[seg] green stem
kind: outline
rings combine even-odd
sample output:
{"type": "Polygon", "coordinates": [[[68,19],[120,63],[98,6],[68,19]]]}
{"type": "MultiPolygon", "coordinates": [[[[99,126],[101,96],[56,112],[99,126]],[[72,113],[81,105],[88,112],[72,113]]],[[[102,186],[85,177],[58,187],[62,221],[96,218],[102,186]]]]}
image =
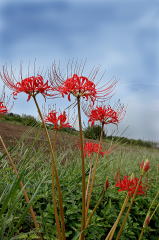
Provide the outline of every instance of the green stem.
{"type": "Polygon", "coordinates": [[[80,137],[80,146],[81,152],[82,168],[82,217],[81,230],[81,234],[80,239],[83,240],[85,239],[84,233],[86,221],[85,209],[86,207],[85,199],[86,191],[85,193],[86,189],[85,176],[85,166],[84,149],[83,135],[82,128],[81,113],[80,98],[81,97],[77,97],[78,114],[79,125],[80,137]]]}
{"type": "Polygon", "coordinates": [[[98,207],[102,200],[104,196],[105,192],[104,189],[101,194],[101,196],[95,206],[87,220],[86,225],[86,229],[90,223],[93,216],[98,207]]]}
{"type": "Polygon", "coordinates": [[[150,221],[151,220],[157,210],[159,206],[159,202],[158,204],[150,217],[150,221]]]}
{"type": "Polygon", "coordinates": [[[105,240],[111,240],[113,238],[114,234],[114,233],[121,218],[121,216],[122,216],[125,209],[127,205],[129,198],[128,194],[127,194],[123,203],[122,207],[118,216],[114,224],[108,234],[105,240]]]}
{"type": "MultiPolygon", "coordinates": [[[[146,223],[147,217],[150,216],[150,219],[149,222],[151,220],[154,214],[157,209],[155,208],[155,209],[151,216],[150,215],[150,212],[153,205],[155,201],[159,195],[159,191],[158,191],[151,204],[150,205],[149,210],[148,208],[148,212],[145,218],[141,232],[139,236],[139,239],[137,240],[141,240],[143,236],[146,225],[146,223]]],[[[157,207],[158,209],[159,204],[158,203],[157,207]]]]}
{"type": "Polygon", "coordinates": [[[92,157],[90,160],[90,167],[88,179],[86,190],[86,197],[85,201],[87,202],[88,194],[90,186],[92,174],[92,165],[93,167],[92,161],[92,157]]]}
{"type": "MultiPolygon", "coordinates": [[[[90,190],[88,194],[87,202],[86,207],[86,217],[87,217],[90,204],[90,202],[93,190],[95,180],[95,176],[98,162],[99,158],[99,150],[101,149],[98,149],[98,151],[94,167],[93,168],[92,177],[91,179],[90,190]]],[[[103,135],[104,124],[102,124],[101,135],[100,134],[99,147],[102,143],[102,139],[103,135]]]]}
{"type": "MultiPolygon", "coordinates": [[[[38,111],[38,113],[41,119],[48,141],[51,153],[52,161],[51,160],[52,176],[52,192],[53,202],[54,204],[56,200],[56,196],[54,182],[54,176],[56,180],[57,192],[58,190],[59,204],[61,220],[62,236],[62,240],[64,240],[66,239],[65,232],[64,212],[63,205],[62,195],[60,183],[58,174],[56,166],[56,161],[55,156],[52,145],[50,137],[44,120],[42,114],[35,96],[33,96],[34,101],[38,111]]],[[[56,221],[58,234],[60,237],[61,233],[60,231],[59,233],[59,223],[58,225],[59,220],[57,219],[56,221]]],[[[54,207],[55,209],[56,205],[56,203],[54,207]]],[[[58,209],[54,210],[57,211],[57,210],[58,209]]]]}

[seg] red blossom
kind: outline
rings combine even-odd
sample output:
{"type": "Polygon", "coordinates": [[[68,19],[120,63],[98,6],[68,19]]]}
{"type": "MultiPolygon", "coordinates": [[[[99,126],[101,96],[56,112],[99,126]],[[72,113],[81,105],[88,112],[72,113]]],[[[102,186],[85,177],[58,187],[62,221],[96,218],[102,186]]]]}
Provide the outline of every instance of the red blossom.
{"type": "Polygon", "coordinates": [[[6,106],[5,106],[3,102],[0,102],[0,114],[4,114],[8,112],[8,110],[6,106]]]}
{"type": "Polygon", "coordinates": [[[91,122],[92,127],[96,121],[98,121],[103,124],[110,124],[110,123],[114,124],[118,124],[123,118],[125,114],[125,110],[124,106],[122,106],[116,110],[112,109],[111,106],[97,106],[96,108],[91,110],[90,114],[88,114],[89,120],[87,121],[91,122]]]}
{"type": "Polygon", "coordinates": [[[67,117],[65,112],[61,113],[58,117],[57,113],[58,114],[55,110],[53,110],[47,114],[49,115],[45,117],[45,122],[48,122],[53,124],[53,129],[60,130],[58,129],[65,128],[71,128],[71,126],[67,121],[67,117]]]}
{"type": "Polygon", "coordinates": [[[32,96],[36,96],[39,93],[41,93],[44,97],[49,96],[54,96],[51,91],[53,91],[53,88],[49,85],[48,81],[44,82],[44,80],[42,76],[41,75],[33,76],[28,77],[24,79],[23,80],[21,76],[21,81],[19,81],[19,82],[15,80],[15,76],[13,75],[12,70],[10,74],[5,66],[4,68],[3,66],[3,70],[0,74],[0,76],[4,83],[13,91],[13,95],[14,97],[18,95],[16,94],[22,93],[22,92],[27,94],[28,96],[27,102],[28,101],[29,101],[32,96]]]}
{"type": "Polygon", "coordinates": [[[52,88],[51,85],[50,87],[47,80],[44,84],[44,80],[42,76],[38,75],[39,76],[32,76],[24,79],[20,82],[18,82],[16,83],[14,88],[15,90],[13,93],[14,97],[15,96],[19,93],[23,92],[29,95],[27,101],[29,101],[32,96],[36,96],[39,92],[40,93],[45,97],[46,96],[50,96],[52,95],[47,92],[53,89],[52,88]]]}
{"type": "Polygon", "coordinates": [[[84,145],[84,155],[89,157],[93,155],[94,153],[98,153],[98,151],[100,155],[103,156],[104,156],[104,152],[102,152],[102,146],[96,143],[88,142],[87,141],[84,145]]]}
{"type": "Polygon", "coordinates": [[[150,168],[150,164],[149,160],[145,160],[147,161],[142,161],[140,164],[140,169],[144,171],[145,172],[147,172],[150,168]]]}
{"type": "Polygon", "coordinates": [[[81,97],[86,99],[87,100],[89,99],[94,103],[96,99],[101,100],[105,100],[109,98],[116,85],[117,81],[116,80],[112,80],[108,82],[102,86],[98,86],[101,80],[101,78],[96,85],[95,81],[96,77],[99,70],[100,69],[93,69],[89,76],[87,77],[82,74],[84,67],[84,65],[79,66],[79,70],[76,63],[75,65],[76,65],[74,69],[74,74],[72,74],[72,63],[71,66],[71,71],[69,74],[69,66],[67,66],[67,79],[63,77],[59,69],[54,64],[50,72],[50,81],[52,85],[63,97],[66,95],[68,96],[68,100],[70,101],[71,94],[76,97],[81,97]]]}
{"type": "MultiPolygon", "coordinates": [[[[119,188],[118,190],[119,192],[122,191],[127,191],[129,195],[129,196],[133,196],[134,193],[138,184],[139,180],[138,178],[132,178],[132,179],[128,176],[124,176],[123,180],[119,180],[116,184],[115,186],[119,188]]],[[[141,180],[140,183],[138,187],[137,194],[138,195],[143,195],[144,193],[144,191],[141,180]]]]}
{"type": "Polygon", "coordinates": [[[0,114],[5,114],[9,112],[12,106],[10,106],[10,97],[6,97],[5,91],[5,87],[3,87],[0,98],[0,114]]]}
{"type": "Polygon", "coordinates": [[[79,75],[75,74],[70,78],[69,78],[65,81],[64,81],[63,85],[59,86],[57,89],[62,95],[64,98],[64,95],[68,95],[68,99],[70,102],[70,96],[71,94],[75,96],[76,97],[83,97],[87,99],[87,101],[89,97],[92,101],[93,102],[95,101],[97,96],[97,92],[95,84],[91,81],[88,80],[88,78],[81,76],[77,76],[79,75]]]}

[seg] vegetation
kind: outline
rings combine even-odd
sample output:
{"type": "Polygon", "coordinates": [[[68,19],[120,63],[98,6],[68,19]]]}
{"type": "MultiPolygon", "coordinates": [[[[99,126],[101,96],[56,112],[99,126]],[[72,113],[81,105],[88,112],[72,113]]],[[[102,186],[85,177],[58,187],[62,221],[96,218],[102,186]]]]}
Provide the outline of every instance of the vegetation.
{"type": "Polygon", "coordinates": [[[14,123],[21,124],[27,126],[32,126],[39,125],[39,121],[36,120],[33,116],[24,114],[22,115],[11,113],[7,113],[9,114],[1,115],[1,116],[0,120],[2,121],[6,121],[14,123]]]}
{"type": "MultiPolygon", "coordinates": [[[[31,199],[31,203],[37,214],[37,218],[41,226],[40,229],[44,239],[49,240],[56,239],[55,220],[53,214],[53,209],[51,193],[51,184],[50,157],[48,156],[46,146],[37,147],[36,140],[31,143],[25,143],[23,138],[12,150],[10,148],[10,153],[17,165],[20,173],[20,179],[17,179],[13,173],[5,154],[0,157],[1,166],[0,177],[0,239],[7,240],[25,239],[29,240],[38,238],[28,211],[28,205],[26,205],[22,192],[19,187],[19,180],[23,181],[31,199]]],[[[124,231],[121,239],[137,239],[141,230],[143,222],[150,204],[155,195],[158,190],[159,185],[158,178],[159,169],[157,168],[158,164],[158,149],[151,150],[141,147],[124,147],[120,146],[117,151],[115,151],[108,157],[100,158],[100,163],[97,169],[97,176],[90,208],[89,212],[93,209],[98,199],[103,188],[103,183],[108,176],[110,185],[103,198],[95,214],[92,219],[91,225],[86,229],[86,239],[105,239],[106,236],[117,217],[125,196],[124,192],[118,192],[114,185],[115,181],[114,176],[120,172],[121,177],[125,175],[129,175],[133,172],[137,177],[139,174],[139,162],[143,159],[148,158],[151,163],[151,171],[145,176],[144,181],[148,190],[146,195],[142,196],[138,196],[130,214],[124,231]]],[[[67,157],[65,152],[61,152],[61,150],[57,152],[58,167],[60,175],[60,181],[63,193],[67,238],[70,239],[78,239],[80,229],[81,213],[81,166],[79,156],[79,150],[73,147],[67,148],[67,157]]],[[[159,233],[159,211],[154,216],[149,226],[144,235],[144,239],[158,239],[159,233]]],[[[87,178],[89,170],[89,159],[87,158],[86,168],[87,178]]]]}
{"type": "MultiPolygon", "coordinates": [[[[102,128],[100,125],[93,125],[95,126],[90,127],[92,126],[88,126],[84,131],[84,136],[89,139],[93,139],[96,140],[100,138],[100,136],[102,128]]],[[[103,130],[103,138],[107,137],[106,136],[103,130]]]]}

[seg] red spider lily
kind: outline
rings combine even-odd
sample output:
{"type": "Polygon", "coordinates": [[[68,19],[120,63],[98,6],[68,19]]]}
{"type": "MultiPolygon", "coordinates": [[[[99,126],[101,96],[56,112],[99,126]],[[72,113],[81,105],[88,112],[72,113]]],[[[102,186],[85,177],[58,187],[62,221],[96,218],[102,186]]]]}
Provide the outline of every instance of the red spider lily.
{"type": "Polygon", "coordinates": [[[147,172],[150,168],[150,164],[149,160],[145,160],[147,161],[142,161],[140,164],[140,169],[144,171],[142,172],[147,172]]]}
{"type": "Polygon", "coordinates": [[[72,61],[71,68],[71,73],[69,73],[70,77],[68,77],[68,67],[70,66],[67,66],[67,78],[63,77],[59,69],[60,68],[56,68],[55,63],[53,66],[50,72],[50,81],[54,88],[55,89],[64,97],[66,94],[68,97],[69,102],[71,94],[76,97],[82,97],[86,99],[87,100],[89,99],[94,103],[96,99],[101,100],[105,100],[109,97],[113,90],[116,85],[117,81],[116,80],[110,81],[103,85],[103,86],[98,87],[96,86],[100,83],[100,79],[96,84],[94,81],[98,73],[99,69],[97,68],[92,70],[88,77],[84,76],[83,77],[83,72],[85,63],[84,62],[83,67],[81,63],[78,67],[78,63],[75,63],[75,66],[73,70],[73,63],[72,61]],[[72,73],[72,69],[74,73],[73,75],[72,73]]]}
{"type": "MultiPolygon", "coordinates": [[[[133,196],[134,193],[138,184],[139,180],[138,178],[132,178],[131,180],[129,176],[124,176],[123,180],[119,180],[116,184],[115,186],[120,188],[118,189],[119,193],[121,191],[127,191],[129,196],[133,196]]],[[[143,188],[141,180],[137,190],[137,195],[143,195],[144,193],[143,188]]]]}
{"type": "Polygon", "coordinates": [[[27,101],[29,101],[32,96],[36,96],[39,93],[41,93],[44,97],[49,96],[53,96],[53,94],[48,93],[54,89],[48,84],[48,81],[44,82],[44,80],[42,76],[41,75],[33,76],[20,80],[22,81],[16,82],[15,81],[12,71],[10,75],[5,67],[3,67],[3,72],[0,73],[0,75],[4,83],[12,90],[13,90],[13,95],[14,97],[18,95],[16,94],[23,92],[29,95],[27,101]]]}
{"type": "Polygon", "coordinates": [[[98,121],[102,123],[103,125],[112,123],[113,124],[118,124],[123,118],[125,114],[125,110],[124,106],[120,106],[117,110],[112,109],[111,106],[97,106],[96,108],[91,110],[90,114],[85,112],[88,115],[89,119],[88,121],[91,122],[92,127],[96,121],[98,121]]]}
{"type": "Polygon", "coordinates": [[[65,128],[69,128],[73,127],[67,122],[67,117],[65,112],[64,111],[62,115],[61,113],[58,117],[57,115],[58,113],[54,110],[53,110],[47,114],[49,115],[47,117],[46,115],[45,122],[48,122],[53,124],[53,129],[59,130],[60,129],[65,128]]]}
{"type": "Polygon", "coordinates": [[[95,101],[97,96],[97,92],[95,84],[91,81],[88,80],[88,78],[74,74],[73,77],[69,78],[65,81],[64,81],[63,85],[59,86],[57,89],[62,95],[64,98],[64,95],[68,95],[68,99],[70,102],[70,96],[71,94],[75,96],[76,97],[83,97],[87,99],[87,101],[89,97],[92,101],[93,102],[95,101]]]}
{"type": "Polygon", "coordinates": [[[13,105],[11,107],[10,104],[10,97],[6,97],[5,91],[5,87],[3,87],[0,98],[0,114],[3,114],[8,113],[13,105]]]}
{"type": "Polygon", "coordinates": [[[0,102],[0,114],[4,114],[8,112],[8,110],[6,106],[5,106],[3,102],[0,102]]]}
{"type": "Polygon", "coordinates": [[[104,152],[102,152],[102,146],[96,143],[88,142],[87,141],[84,145],[84,155],[89,157],[93,155],[94,153],[98,153],[98,151],[100,155],[103,156],[104,156],[104,152]]]}

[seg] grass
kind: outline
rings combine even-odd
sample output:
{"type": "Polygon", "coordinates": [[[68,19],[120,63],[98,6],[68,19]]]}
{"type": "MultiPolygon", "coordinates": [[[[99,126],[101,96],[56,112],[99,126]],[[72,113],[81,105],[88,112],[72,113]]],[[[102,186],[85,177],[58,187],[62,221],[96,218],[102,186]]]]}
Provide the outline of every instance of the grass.
{"type": "MultiPolygon", "coordinates": [[[[45,144],[38,147],[37,142],[39,137],[38,133],[34,141],[30,142],[25,141],[26,133],[23,138],[17,142],[16,146],[10,149],[10,153],[18,167],[20,174],[20,179],[16,178],[7,162],[7,157],[3,154],[0,158],[0,239],[6,240],[27,239],[39,239],[28,211],[29,206],[25,203],[22,192],[19,187],[19,180],[23,181],[31,199],[30,203],[36,212],[38,220],[41,226],[40,229],[44,239],[49,240],[56,239],[56,232],[51,193],[51,183],[50,156],[45,144]]],[[[100,163],[97,170],[97,175],[89,212],[91,212],[97,201],[103,188],[103,184],[108,176],[110,186],[106,192],[104,197],[92,219],[91,225],[86,230],[86,239],[104,239],[115,221],[119,212],[125,197],[125,192],[118,192],[114,185],[115,183],[114,177],[116,172],[120,172],[121,176],[134,174],[139,177],[139,164],[142,160],[149,159],[151,164],[151,168],[144,180],[147,185],[148,190],[146,195],[137,197],[135,204],[134,204],[121,239],[137,239],[139,235],[149,206],[156,193],[159,186],[158,177],[158,150],[135,146],[118,145],[118,148],[108,157],[100,158],[100,163]]],[[[61,186],[63,194],[66,228],[66,235],[68,239],[78,239],[81,223],[81,163],[79,150],[74,148],[71,143],[65,151],[57,150],[57,159],[61,186]]],[[[156,212],[145,234],[143,239],[158,239],[159,233],[159,212],[156,212]]],[[[89,165],[89,159],[87,159],[86,166],[86,174],[88,177],[89,165]]]]}

